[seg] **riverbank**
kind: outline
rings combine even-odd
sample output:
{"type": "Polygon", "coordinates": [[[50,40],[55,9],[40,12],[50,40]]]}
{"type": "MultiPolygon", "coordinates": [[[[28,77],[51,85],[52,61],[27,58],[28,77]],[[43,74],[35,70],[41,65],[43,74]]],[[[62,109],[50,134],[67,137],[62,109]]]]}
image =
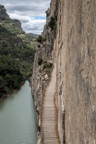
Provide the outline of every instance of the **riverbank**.
{"type": "Polygon", "coordinates": [[[24,80],[20,85],[20,88],[19,89],[15,89],[6,94],[3,94],[0,98],[0,102],[1,102],[5,99],[7,98],[12,94],[19,90],[20,90],[21,86],[23,86],[25,82],[24,80]]]}
{"type": "MultiPolygon", "coordinates": [[[[5,99],[9,97],[7,96],[9,96],[15,92],[19,90],[20,90],[21,86],[23,86],[25,82],[24,80],[20,85],[20,88],[19,89],[15,89],[11,91],[7,94],[2,95],[1,99],[0,97],[0,102],[1,102],[5,99]]],[[[32,77],[29,77],[28,79],[30,87],[32,87],[32,77]]]]}

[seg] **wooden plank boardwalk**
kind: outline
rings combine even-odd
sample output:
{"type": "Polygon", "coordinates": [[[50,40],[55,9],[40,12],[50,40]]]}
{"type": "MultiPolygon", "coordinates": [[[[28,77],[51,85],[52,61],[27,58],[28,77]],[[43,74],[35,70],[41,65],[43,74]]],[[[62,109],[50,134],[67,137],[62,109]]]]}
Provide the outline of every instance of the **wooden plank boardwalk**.
{"type": "Polygon", "coordinates": [[[42,127],[44,134],[44,144],[60,144],[57,130],[57,124],[56,111],[54,98],[55,94],[56,84],[56,67],[54,63],[54,68],[52,73],[51,75],[51,79],[47,88],[46,89],[44,100],[43,104],[42,115],[42,127]]]}

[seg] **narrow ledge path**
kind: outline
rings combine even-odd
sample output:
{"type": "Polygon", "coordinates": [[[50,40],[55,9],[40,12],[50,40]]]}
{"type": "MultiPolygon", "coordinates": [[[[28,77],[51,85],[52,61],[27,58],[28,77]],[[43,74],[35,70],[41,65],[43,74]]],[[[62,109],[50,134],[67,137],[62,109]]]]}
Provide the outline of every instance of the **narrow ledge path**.
{"type": "Polygon", "coordinates": [[[50,81],[48,86],[47,86],[44,98],[42,113],[42,127],[44,134],[44,144],[60,144],[57,130],[57,124],[56,111],[55,102],[54,100],[56,88],[56,66],[54,63],[54,68],[52,72],[50,81]]]}

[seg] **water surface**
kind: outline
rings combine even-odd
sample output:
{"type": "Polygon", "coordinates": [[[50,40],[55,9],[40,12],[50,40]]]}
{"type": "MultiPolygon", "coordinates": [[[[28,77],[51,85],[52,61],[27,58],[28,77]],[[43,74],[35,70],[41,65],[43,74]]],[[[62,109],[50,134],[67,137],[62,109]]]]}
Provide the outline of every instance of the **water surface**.
{"type": "Polygon", "coordinates": [[[0,144],[36,144],[37,142],[37,131],[36,118],[36,114],[34,105],[33,100],[31,93],[31,89],[27,80],[25,83],[18,92],[15,93],[10,96],[2,102],[0,104],[0,144]]]}

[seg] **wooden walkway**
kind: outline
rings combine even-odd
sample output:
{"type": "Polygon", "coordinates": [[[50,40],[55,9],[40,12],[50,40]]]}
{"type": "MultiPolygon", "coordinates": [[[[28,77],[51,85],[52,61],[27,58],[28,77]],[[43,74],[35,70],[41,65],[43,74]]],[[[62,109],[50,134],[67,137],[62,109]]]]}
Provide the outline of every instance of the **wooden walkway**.
{"type": "Polygon", "coordinates": [[[49,84],[47,88],[46,89],[44,100],[43,104],[42,115],[42,128],[44,132],[44,144],[60,144],[59,141],[59,139],[57,129],[57,124],[56,111],[54,99],[56,86],[56,67],[54,64],[54,68],[53,71],[51,75],[51,79],[49,84]]]}

